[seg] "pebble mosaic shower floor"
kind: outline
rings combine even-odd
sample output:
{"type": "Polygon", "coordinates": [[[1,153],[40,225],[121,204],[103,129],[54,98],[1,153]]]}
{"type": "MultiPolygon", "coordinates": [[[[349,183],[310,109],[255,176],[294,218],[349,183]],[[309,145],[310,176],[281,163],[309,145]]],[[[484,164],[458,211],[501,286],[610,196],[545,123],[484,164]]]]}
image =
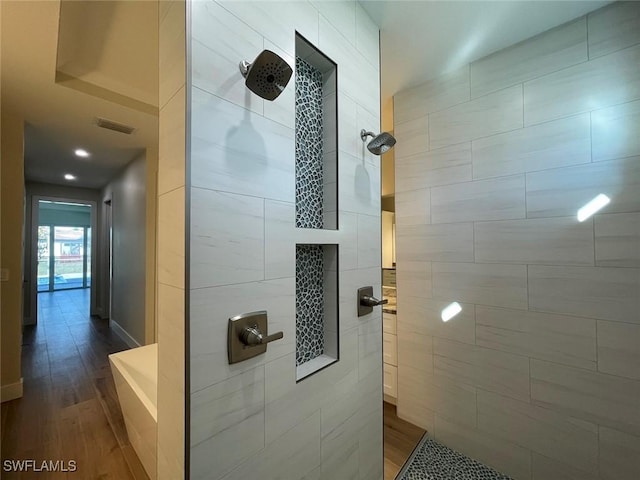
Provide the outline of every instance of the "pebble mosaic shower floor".
{"type": "Polygon", "coordinates": [[[405,465],[397,476],[395,480],[512,480],[511,478],[494,470],[487,466],[449,448],[439,443],[425,435],[420,442],[405,465]]]}

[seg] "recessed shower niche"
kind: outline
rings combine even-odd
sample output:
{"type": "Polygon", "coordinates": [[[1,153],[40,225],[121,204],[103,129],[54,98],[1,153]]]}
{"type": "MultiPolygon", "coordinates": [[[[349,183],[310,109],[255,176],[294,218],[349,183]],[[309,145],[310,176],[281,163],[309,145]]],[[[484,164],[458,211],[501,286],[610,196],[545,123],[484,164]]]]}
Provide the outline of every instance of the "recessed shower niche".
{"type": "Polygon", "coordinates": [[[299,35],[296,34],[295,103],[295,204],[295,225],[299,228],[322,229],[338,229],[337,150],[337,65],[299,35]]]}
{"type": "MultiPolygon", "coordinates": [[[[312,239],[315,230],[338,230],[337,151],[337,65],[329,59],[301,36],[296,33],[295,99],[295,228],[312,230],[304,235],[312,239]]],[[[296,380],[300,380],[338,360],[338,244],[315,244],[311,243],[296,244],[296,380]]]]}
{"type": "Polygon", "coordinates": [[[296,377],[298,381],[339,360],[338,335],[338,244],[296,244],[296,377]]]}

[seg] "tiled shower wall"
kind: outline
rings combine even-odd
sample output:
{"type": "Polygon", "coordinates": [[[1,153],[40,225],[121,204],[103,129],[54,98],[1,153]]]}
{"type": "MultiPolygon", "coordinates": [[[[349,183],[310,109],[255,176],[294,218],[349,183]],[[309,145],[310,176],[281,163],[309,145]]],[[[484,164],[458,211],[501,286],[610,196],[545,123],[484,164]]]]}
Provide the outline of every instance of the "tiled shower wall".
{"type": "Polygon", "coordinates": [[[517,479],[640,479],[640,2],[615,4],[395,96],[397,265],[398,322],[398,414],[423,427],[445,444],[500,469],[517,479]],[[599,214],[579,224],[575,212],[599,193],[607,194],[612,202],[599,214]],[[440,311],[451,301],[461,302],[463,312],[445,324],[440,319],[440,311]]]}
{"type": "Polygon", "coordinates": [[[357,2],[229,2],[199,1],[191,3],[190,169],[190,359],[190,478],[225,479],[265,478],[382,480],[382,365],[380,312],[357,318],[355,295],[358,286],[371,285],[380,294],[380,159],[366,152],[359,137],[360,128],[379,129],[378,30],[357,2]],[[238,70],[239,60],[251,61],[264,49],[271,49],[294,66],[296,31],[338,64],[338,183],[339,221],[338,230],[295,228],[295,125],[294,78],[276,101],[265,101],[248,91],[238,70]],[[340,361],[296,383],[295,266],[296,244],[338,245],[339,261],[339,301],[340,361]],[[227,361],[227,321],[232,315],[264,309],[268,311],[269,333],[284,331],[284,338],[269,344],[266,354],[230,366],[227,361]]]}

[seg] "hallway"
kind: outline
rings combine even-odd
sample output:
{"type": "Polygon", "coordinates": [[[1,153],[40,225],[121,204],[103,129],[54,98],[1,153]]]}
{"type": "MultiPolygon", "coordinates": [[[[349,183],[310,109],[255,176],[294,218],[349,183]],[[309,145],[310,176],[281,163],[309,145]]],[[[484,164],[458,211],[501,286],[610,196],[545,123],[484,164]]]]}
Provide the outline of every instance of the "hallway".
{"type": "MultiPolygon", "coordinates": [[[[126,349],[126,345],[108,327],[108,321],[89,317],[89,289],[63,291],[39,294],[39,325],[25,327],[23,336],[22,359],[25,397],[2,404],[2,460],[9,459],[34,459],[38,465],[44,460],[68,462],[74,460],[77,466],[77,472],[46,474],[46,478],[127,479],[147,479],[146,475],[128,440],[109,366],[108,354],[126,349]]],[[[1,478],[43,478],[43,473],[9,473],[3,470],[1,478]]]]}

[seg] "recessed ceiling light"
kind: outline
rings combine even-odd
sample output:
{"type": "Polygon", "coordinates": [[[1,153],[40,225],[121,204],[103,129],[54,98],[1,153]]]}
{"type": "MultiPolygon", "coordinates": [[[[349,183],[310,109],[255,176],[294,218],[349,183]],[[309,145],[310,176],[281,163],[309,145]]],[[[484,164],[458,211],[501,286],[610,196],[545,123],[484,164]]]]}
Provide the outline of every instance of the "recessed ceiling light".
{"type": "Polygon", "coordinates": [[[77,177],[71,174],[68,173],[64,175],[64,178],[67,180],[75,180],[77,177]]]}
{"type": "Polygon", "coordinates": [[[76,156],[80,157],[85,158],[89,157],[90,153],[83,149],[76,149],[74,152],[76,156]]]}

